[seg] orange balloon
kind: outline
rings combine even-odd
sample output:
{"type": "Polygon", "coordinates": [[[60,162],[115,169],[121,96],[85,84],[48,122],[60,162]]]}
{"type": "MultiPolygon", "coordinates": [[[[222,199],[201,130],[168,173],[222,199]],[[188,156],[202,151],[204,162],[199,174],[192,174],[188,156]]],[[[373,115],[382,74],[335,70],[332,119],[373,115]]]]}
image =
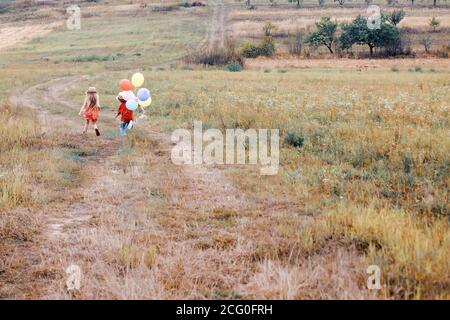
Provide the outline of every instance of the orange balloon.
{"type": "Polygon", "coordinates": [[[122,79],[119,84],[120,88],[125,91],[129,91],[133,89],[133,85],[132,84],[129,80],[125,79],[122,79]]]}

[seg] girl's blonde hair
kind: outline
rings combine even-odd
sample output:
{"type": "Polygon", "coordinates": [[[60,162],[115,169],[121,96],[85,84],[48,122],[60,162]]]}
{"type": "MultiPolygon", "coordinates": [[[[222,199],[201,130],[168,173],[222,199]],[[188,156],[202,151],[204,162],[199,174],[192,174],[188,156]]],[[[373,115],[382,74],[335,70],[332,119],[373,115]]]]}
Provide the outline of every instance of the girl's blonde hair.
{"type": "Polygon", "coordinates": [[[87,109],[91,109],[98,108],[99,106],[98,99],[99,101],[97,93],[91,92],[87,92],[86,95],[85,106],[87,109]]]}

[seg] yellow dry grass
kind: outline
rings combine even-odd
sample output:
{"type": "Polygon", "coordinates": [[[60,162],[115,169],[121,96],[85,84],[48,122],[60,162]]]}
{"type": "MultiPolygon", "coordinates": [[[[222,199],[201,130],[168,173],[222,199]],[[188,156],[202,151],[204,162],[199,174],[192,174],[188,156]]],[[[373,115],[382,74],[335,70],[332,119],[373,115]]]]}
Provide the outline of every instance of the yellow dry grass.
{"type": "Polygon", "coordinates": [[[355,70],[382,69],[386,70],[387,69],[395,68],[399,70],[404,70],[413,69],[417,67],[439,70],[450,70],[450,59],[428,58],[409,58],[403,59],[399,58],[395,59],[353,59],[341,58],[331,59],[327,58],[319,59],[301,59],[285,54],[281,54],[273,58],[264,58],[250,59],[246,61],[246,65],[249,69],[264,70],[277,69],[306,68],[342,69],[355,70]]]}
{"type": "Polygon", "coordinates": [[[331,232],[332,237],[361,245],[366,253],[368,263],[381,266],[384,277],[384,295],[389,296],[395,294],[405,298],[424,299],[449,299],[450,276],[448,272],[450,268],[450,261],[448,257],[450,245],[450,229],[447,219],[425,220],[418,218],[403,210],[370,207],[346,206],[341,206],[328,213],[328,228],[331,232]]]}
{"type": "MultiPolygon", "coordinates": [[[[449,262],[448,189],[449,181],[448,60],[298,60],[299,65],[279,59],[248,61],[249,71],[231,73],[220,70],[182,70],[146,66],[144,71],[155,99],[148,111],[149,121],[139,120],[136,130],[126,139],[117,139],[117,124],[112,121],[110,111],[116,108],[117,79],[127,77],[136,69],[161,52],[144,46],[129,54],[127,49],[119,61],[73,62],[75,55],[68,42],[82,41],[91,58],[111,50],[111,39],[131,39],[143,43],[149,35],[135,32],[136,27],[148,27],[146,18],[134,17],[135,26],[128,24],[128,19],[116,19],[117,13],[133,14],[137,8],[129,5],[110,9],[102,7],[121,27],[119,34],[111,33],[107,20],[86,19],[86,29],[78,34],[61,32],[6,53],[4,59],[15,60],[15,55],[29,59],[27,66],[16,63],[0,71],[5,78],[15,78],[21,88],[45,79],[59,78],[29,92],[23,99],[50,110],[51,132],[43,136],[38,121],[25,109],[15,109],[6,104],[0,111],[0,240],[0,297],[99,299],[247,298],[286,299],[449,298],[449,262]],[[164,130],[191,126],[193,120],[200,120],[209,128],[279,128],[281,132],[281,166],[278,176],[262,177],[256,167],[176,167],[169,160],[171,145],[164,130]],[[87,142],[78,135],[81,124],[76,116],[76,105],[68,100],[82,101],[84,89],[92,84],[99,88],[104,106],[101,122],[102,139],[87,142]],[[65,269],[72,264],[78,264],[83,272],[82,288],[77,291],[67,291],[65,269]],[[382,291],[371,291],[366,288],[366,267],[371,264],[379,265],[382,271],[382,291]],[[65,78],[68,74],[98,71],[108,71],[100,76],[65,78]],[[295,148],[285,140],[288,132],[303,144],[295,148]],[[296,66],[312,68],[304,70],[292,70],[296,66]],[[41,63],[49,56],[51,63],[41,63]]],[[[303,10],[275,10],[275,14],[265,10],[243,11],[231,17],[231,21],[252,20],[258,15],[275,20],[303,10]]],[[[176,13],[148,18],[162,29],[153,35],[157,42],[167,23],[189,13],[176,13]]],[[[185,35],[188,23],[173,23],[173,36],[179,39],[185,35]]],[[[172,60],[183,52],[184,45],[168,52],[172,60]]],[[[0,89],[4,93],[18,88],[2,83],[0,89]]],[[[207,11],[202,9],[196,12],[200,17],[207,11]]],[[[253,29],[251,21],[245,28],[253,29]]]]}

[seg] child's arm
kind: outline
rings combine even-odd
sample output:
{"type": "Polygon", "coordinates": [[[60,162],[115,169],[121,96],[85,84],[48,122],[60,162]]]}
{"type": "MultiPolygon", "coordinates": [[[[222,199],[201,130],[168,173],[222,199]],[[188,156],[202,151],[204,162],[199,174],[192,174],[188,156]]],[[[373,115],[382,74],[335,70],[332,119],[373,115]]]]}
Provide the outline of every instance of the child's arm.
{"type": "Polygon", "coordinates": [[[121,106],[119,106],[117,113],[115,117],[116,118],[118,118],[121,114],[121,106]]]}
{"type": "Polygon", "coordinates": [[[82,106],[79,112],[79,115],[82,115],[85,109],[87,102],[87,97],[86,97],[82,106]]]}

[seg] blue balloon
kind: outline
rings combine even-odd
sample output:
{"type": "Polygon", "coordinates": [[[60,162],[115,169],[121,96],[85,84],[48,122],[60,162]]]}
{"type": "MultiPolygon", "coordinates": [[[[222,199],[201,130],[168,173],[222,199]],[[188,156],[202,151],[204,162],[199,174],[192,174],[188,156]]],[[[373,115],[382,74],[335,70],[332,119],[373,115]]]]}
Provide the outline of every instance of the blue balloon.
{"type": "Polygon", "coordinates": [[[133,111],[137,109],[138,108],[138,104],[137,101],[133,100],[128,100],[126,103],[126,108],[129,110],[133,111]]]}
{"type": "Polygon", "coordinates": [[[150,92],[149,90],[145,88],[138,89],[137,96],[140,101],[147,101],[150,96],[150,92]]]}

